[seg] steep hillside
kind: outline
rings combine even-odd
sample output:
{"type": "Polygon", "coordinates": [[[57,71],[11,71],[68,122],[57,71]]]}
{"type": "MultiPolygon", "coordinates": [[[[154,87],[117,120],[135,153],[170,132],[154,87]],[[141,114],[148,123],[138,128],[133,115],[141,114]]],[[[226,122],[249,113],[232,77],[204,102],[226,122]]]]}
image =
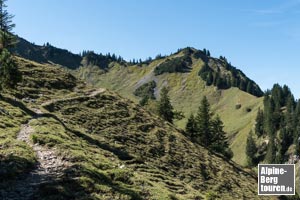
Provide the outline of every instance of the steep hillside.
{"type": "MultiPolygon", "coordinates": [[[[85,51],[80,55],[76,55],[65,50],[54,47],[48,44],[41,46],[34,45],[21,38],[14,52],[22,57],[42,63],[55,63],[72,70],[73,75],[81,78],[94,86],[105,87],[117,92],[123,96],[129,98],[137,103],[143,99],[143,94],[137,95],[136,91],[146,87],[152,82],[156,85],[151,90],[151,99],[159,98],[160,89],[166,85],[170,90],[170,96],[173,104],[176,110],[181,111],[185,114],[185,118],[174,123],[180,128],[184,128],[188,117],[191,113],[195,113],[203,96],[207,95],[214,112],[220,115],[225,125],[225,129],[228,133],[234,155],[233,160],[243,165],[246,165],[245,147],[246,139],[249,132],[254,125],[254,121],[258,108],[263,107],[262,98],[259,98],[263,93],[257,84],[246,76],[243,72],[234,67],[222,56],[218,59],[211,57],[207,52],[190,48],[181,49],[176,53],[169,56],[157,56],[154,60],[150,59],[143,61],[126,62],[120,57],[108,54],[107,55],[97,54],[91,51],[85,51]]],[[[153,111],[155,102],[151,102],[147,107],[153,111]]]]}
{"type": "Polygon", "coordinates": [[[87,86],[62,69],[52,65],[43,65],[18,58],[18,63],[23,74],[23,81],[14,92],[2,94],[0,101],[2,111],[0,115],[1,127],[1,177],[8,177],[0,180],[0,198],[7,197],[13,199],[140,199],[264,199],[269,197],[257,197],[257,183],[254,176],[242,170],[238,165],[210,152],[201,146],[191,143],[189,139],[184,136],[180,130],[156,117],[131,101],[123,98],[115,93],[102,88],[95,89],[87,86]]]}
{"type": "Polygon", "coordinates": [[[33,44],[20,37],[18,37],[18,42],[16,46],[12,51],[17,55],[27,59],[41,63],[49,63],[47,62],[58,64],[69,68],[74,69],[80,66],[80,63],[82,59],[82,57],[76,54],[74,54],[66,50],[54,47],[48,43],[41,46],[33,44]]]}
{"type": "Polygon", "coordinates": [[[231,140],[231,147],[234,153],[234,160],[240,164],[246,164],[245,147],[247,135],[254,125],[254,121],[258,108],[262,106],[262,98],[252,95],[240,89],[250,89],[258,96],[262,94],[261,90],[253,81],[249,79],[240,71],[228,64],[225,58],[219,59],[212,58],[206,55],[201,51],[190,48],[186,48],[170,56],[158,58],[149,63],[140,63],[135,65],[125,66],[118,63],[111,63],[109,70],[104,71],[98,67],[94,66],[88,67],[80,67],[75,74],[93,85],[105,87],[115,91],[137,103],[142,98],[134,95],[135,91],[144,85],[153,81],[157,84],[154,89],[154,95],[158,99],[160,90],[163,86],[167,86],[170,90],[169,94],[171,98],[172,103],[176,110],[181,111],[185,114],[186,118],[175,122],[180,128],[184,128],[188,117],[192,113],[196,113],[203,95],[207,96],[214,112],[220,115],[225,125],[225,129],[228,133],[231,140]],[[209,72],[215,72],[219,78],[218,85],[208,84],[203,78],[203,68],[209,68],[209,72]],[[230,84],[219,80],[231,80],[240,86],[248,85],[250,87],[244,88],[229,87],[230,84]]]}
{"type": "Polygon", "coordinates": [[[97,54],[92,51],[83,51],[82,55],[74,54],[67,50],[55,47],[48,43],[41,46],[29,42],[21,37],[17,37],[18,42],[16,46],[12,50],[13,53],[21,57],[40,63],[50,63],[60,65],[70,69],[76,69],[81,66],[93,66],[95,65],[103,69],[107,68],[110,63],[113,62],[125,63],[125,61],[119,56],[107,54],[108,55],[97,54]]]}

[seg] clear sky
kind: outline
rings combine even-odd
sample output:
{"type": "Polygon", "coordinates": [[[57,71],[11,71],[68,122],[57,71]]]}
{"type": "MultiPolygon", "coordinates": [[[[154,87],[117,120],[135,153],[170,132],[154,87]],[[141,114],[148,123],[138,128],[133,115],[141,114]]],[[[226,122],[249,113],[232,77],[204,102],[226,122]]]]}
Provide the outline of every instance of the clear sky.
{"type": "Polygon", "coordinates": [[[190,46],[199,49],[207,48],[215,58],[223,55],[235,66],[243,71],[249,77],[258,83],[263,90],[271,88],[274,83],[287,84],[292,90],[296,98],[300,98],[300,0],[205,0],[80,0],[8,0],[8,11],[15,15],[14,21],[16,25],[14,32],[24,38],[37,44],[48,42],[55,46],[67,49],[75,53],[79,53],[83,50],[93,50],[98,53],[115,53],[127,59],[153,57],[160,53],[164,55],[175,51],[179,48],[190,46]]]}

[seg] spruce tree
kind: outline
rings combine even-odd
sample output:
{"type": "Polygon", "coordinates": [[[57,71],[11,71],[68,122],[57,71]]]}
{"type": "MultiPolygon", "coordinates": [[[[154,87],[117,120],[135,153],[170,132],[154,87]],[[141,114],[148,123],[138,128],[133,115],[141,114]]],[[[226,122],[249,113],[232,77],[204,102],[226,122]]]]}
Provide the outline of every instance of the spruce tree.
{"type": "Polygon", "coordinates": [[[8,13],[6,9],[6,3],[5,5],[6,0],[0,0],[0,90],[1,90],[6,87],[14,87],[19,80],[20,82],[21,76],[21,75],[8,49],[14,46],[16,41],[15,37],[12,32],[12,30],[15,26],[12,22],[12,20],[13,16],[8,13]]]}
{"type": "Polygon", "coordinates": [[[250,166],[254,166],[255,164],[255,155],[257,151],[257,148],[254,140],[252,135],[252,131],[250,131],[250,133],[248,135],[246,145],[246,152],[248,164],[250,166]]]}
{"type": "Polygon", "coordinates": [[[186,125],[186,131],[191,138],[193,142],[200,144],[214,151],[222,154],[229,159],[232,159],[233,154],[229,147],[228,140],[225,133],[223,129],[224,127],[222,122],[219,116],[212,120],[212,114],[210,110],[210,106],[208,101],[206,97],[204,96],[199,107],[196,117],[192,115],[190,116],[186,125]]]}
{"type": "Polygon", "coordinates": [[[274,140],[274,136],[270,136],[272,137],[269,137],[269,140],[267,148],[267,152],[265,158],[266,163],[267,163],[271,164],[275,162],[276,154],[276,148],[274,142],[275,142],[274,140]]]}
{"type": "Polygon", "coordinates": [[[207,147],[210,145],[211,139],[211,130],[210,121],[211,117],[210,106],[206,96],[204,96],[201,102],[201,104],[198,110],[198,112],[196,116],[197,129],[197,133],[196,140],[197,142],[202,144],[207,147]]]}
{"type": "Polygon", "coordinates": [[[271,133],[271,135],[276,131],[274,123],[275,119],[274,121],[274,103],[273,99],[266,94],[266,96],[264,98],[264,132],[268,133],[270,135],[271,133]]]}
{"type": "Polygon", "coordinates": [[[163,87],[160,94],[160,99],[158,103],[158,112],[161,117],[167,121],[171,123],[173,123],[174,115],[173,106],[171,104],[170,99],[168,95],[168,89],[165,87],[163,87]]]}
{"type": "Polygon", "coordinates": [[[264,115],[263,111],[259,108],[256,119],[255,130],[256,135],[259,137],[262,135],[263,135],[264,131],[264,115]]]}
{"type": "Polygon", "coordinates": [[[194,142],[197,134],[197,130],[195,118],[193,114],[192,113],[188,119],[185,130],[186,130],[186,131],[191,138],[194,142]]]}
{"type": "Polygon", "coordinates": [[[213,84],[213,76],[211,71],[209,71],[207,77],[206,81],[206,85],[209,86],[213,84]]]}
{"type": "Polygon", "coordinates": [[[0,52],[4,49],[8,49],[14,46],[16,42],[16,39],[12,32],[12,30],[15,26],[14,22],[13,24],[12,21],[13,15],[9,14],[6,9],[7,8],[6,4],[5,4],[7,0],[0,0],[0,52]]]}
{"type": "Polygon", "coordinates": [[[211,55],[209,50],[207,50],[207,56],[209,56],[210,58],[211,55]]]}
{"type": "Polygon", "coordinates": [[[216,118],[212,120],[210,124],[211,128],[211,139],[209,147],[213,150],[217,152],[221,153],[227,157],[229,159],[231,159],[233,155],[233,154],[229,147],[228,140],[226,136],[226,132],[223,130],[224,126],[219,116],[216,117],[216,118]]]}
{"type": "Polygon", "coordinates": [[[3,49],[0,55],[0,88],[4,88],[6,87],[13,88],[21,79],[21,75],[10,53],[7,49],[3,49]]]}
{"type": "Polygon", "coordinates": [[[253,90],[251,81],[248,81],[247,85],[246,92],[250,94],[253,94],[253,90]]]}

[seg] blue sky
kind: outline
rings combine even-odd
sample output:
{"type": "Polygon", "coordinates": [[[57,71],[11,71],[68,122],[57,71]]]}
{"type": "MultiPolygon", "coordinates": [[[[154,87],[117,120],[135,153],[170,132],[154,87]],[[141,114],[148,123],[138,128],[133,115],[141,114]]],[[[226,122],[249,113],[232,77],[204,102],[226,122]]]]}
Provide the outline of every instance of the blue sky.
{"type": "Polygon", "coordinates": [[[115,53],[127,59],[153,57],[160,53],[164,55],[175,51],[179,48],[190,46],[200,49],[208,48],[213,56],[218,57],[222,54],[235,66],[243,71],[248,76],[259,84],[263,90],[271,88],[274,83],[288,84],[298,99],[300,95],[300,65],[299,61],[300,55],[300,0],[228,0],[224,1],[214,0],[147,0],[47,0],[8,0],[8,11],[15,15],[14,21],[16,25],[14,32],[20,36],[37,44],[48,42],[55,46],[67,49],[75,53],[79,53],[83,50],[93,50],[99,53],[115,53]]]}

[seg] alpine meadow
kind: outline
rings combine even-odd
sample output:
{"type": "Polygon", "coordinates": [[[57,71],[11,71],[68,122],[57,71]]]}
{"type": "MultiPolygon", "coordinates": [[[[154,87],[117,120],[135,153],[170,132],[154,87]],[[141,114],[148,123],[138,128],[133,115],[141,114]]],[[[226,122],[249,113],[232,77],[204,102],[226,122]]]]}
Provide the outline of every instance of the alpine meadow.
{"type": "MultiPolygon", "coordinates": [[[[286,31],[284,23],[294,23],[292,19],[299,19],[300,2],[294,0],[267,2],[255,1],[242,4],[232,0],[227,3],[200,1],[172,2],[167,0],[143,2],[123,1],[112,1],[70,2],[29,0],[23,2],[0,0],[0,200],[166,200],[265,199],[296,200],[300,191],[300,100],[292,92],[298,92],[295,86],[290,87],[278,80],[267,89],[266,85],[278,76],[275,63],[284,59],[288,66],[281,66],[283,74],[298,74],[288,63],[300,63],[290,56],[272,56],[278,53],[290,51],[293,56],[295,50],[287,48],[279,40],[276,48],[264,41],[265,37],[272,40],[281,32],[276,28],[279,22],[286,31]],[[295,194],[259,195],[259,164],[292,164],[295,168],[295,194]],[[251,53],[238,52],[235,58],[232,49],[242,47],[239,43],[244,31],[254,30],[249,34],[242,48],[251,48],[251,53]],[[247,62],[248,56],[253,63],[261,63],[261,66],[236,66],[232,63],[247,62]],[[270,65],[275,69],[265,76],[264,68],[271,54],[270,65]],[[230,56],[216,55],[221,50],[228,49],[230,56]],[[156,56],[150,57],[146,53],[149,49],[157,51],[156,56]],[[260,24],[250,23],[255,19],[263,19],[260,24]],[[106,45],[111,49],[107,54],[104,49],[106,45]],[[92,46],[95,50],[84,50],[92,46]],[[213,12],[220,13],[212,18],[213,12]],[[81,53],[74,53],[79,47],[81,53]],[[266,51],[266,56],[262,55],[261,51],[266,51]],[[262,43],[253,49],[254,44],[262,43]]],[[[299,39],[292,42],[299,47],[299,39]]]]}

